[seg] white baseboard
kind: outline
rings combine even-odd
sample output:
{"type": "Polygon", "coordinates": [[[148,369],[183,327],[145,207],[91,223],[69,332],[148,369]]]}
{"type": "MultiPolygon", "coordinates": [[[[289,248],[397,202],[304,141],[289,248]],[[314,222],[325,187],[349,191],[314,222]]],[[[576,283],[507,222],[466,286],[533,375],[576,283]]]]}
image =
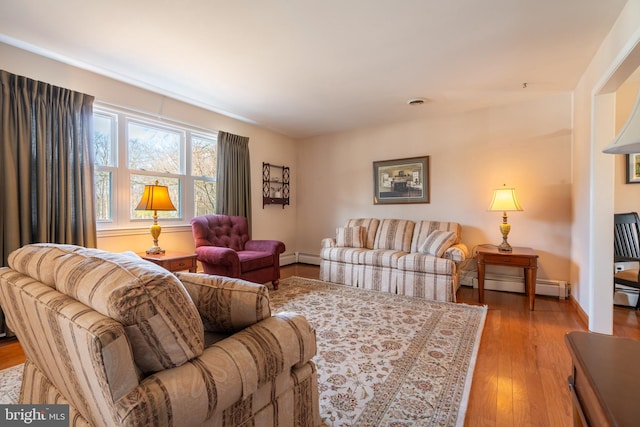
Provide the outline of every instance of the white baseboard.
{"type": "Polygon", "coordinates": [[[297,256],[298,262],[301,263],[313,265],[320,265],[321,258],[317,255],[299,253],[298,251],[297,256]]]}
{"type": "Polygon", "coordinates": [[[280,265],[287,265],[297,263],[301,263],[313,265],[320,265],[320,258],[318,255],[306,254],[297,252],[293,253],[285,253],[280,256],[280,265]]]}
{"type": "Polygon", "coordinates": [[[292,264],[294,264],[298,262],[297,260],[296,253],[285,253],[281,255],[280,256],[280,265],[282,266],[292,264]]]}
{"type": "MultiPolygon", "coordinates": [[[[524,278],[518,277],[495,275],[486,274],[485,279],[484,286],[486,290],[494,290],[521,293],[525,292],[524,278]]],[[[566,281],[554,280],[540,279],[536,281],[536,295],[553,296],[562,299],[567,298],[570,292],[570,286],[566,281]]],[[[473,277],[470,284],[460,283],[477,288],[478,286],[477,277],[473,277]]]]}

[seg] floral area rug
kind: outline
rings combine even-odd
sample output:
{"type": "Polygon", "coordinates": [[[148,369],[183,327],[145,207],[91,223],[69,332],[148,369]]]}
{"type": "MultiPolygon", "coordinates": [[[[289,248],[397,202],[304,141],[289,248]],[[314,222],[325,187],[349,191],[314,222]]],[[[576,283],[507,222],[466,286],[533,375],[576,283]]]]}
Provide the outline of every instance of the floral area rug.
{"type": "Polygon", "coordinates": [[[326,426],[463,426],[464,419],[479,343],[487,312],[486,307],[427,301],[422,299],[366,290],[309,279],[292,277],[281,280],[279,290],[270,292],[273,312],[292,311],[303,314],[316,330],[318,353],[314,359],[319,374],[320,412],[326,426]]]}
{"type": "Polygon", "coordinates": [[[23,364],[0,370],[0,404],[14,404],[18,403],[21,383],[22,380],[23,364]]]}

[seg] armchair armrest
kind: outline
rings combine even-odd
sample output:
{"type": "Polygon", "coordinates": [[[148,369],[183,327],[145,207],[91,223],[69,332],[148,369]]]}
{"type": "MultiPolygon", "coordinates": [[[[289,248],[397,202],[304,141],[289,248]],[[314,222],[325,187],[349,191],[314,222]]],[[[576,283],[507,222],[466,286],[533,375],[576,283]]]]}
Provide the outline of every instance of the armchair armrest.
{"type": "Polygon", "coordinates": [[[240,261],[237,252],[234,250],[226,247],[210,246],[200,246],[195,249],[199,261],[211,264],[222,264],[231,266],[232,271],[240,272],[240,261]]]}
{"type": "Polygon", "coordinates": [[[205,330],[210,332],[227,333],[234,333],[259,322],[271,316],[269,301],[268,289],[263,285],[249,282],[239,279],[193,273],[179,272],[175,274],[183,284],[191,297],[202,319],[205,330]]]}
{"type": "Polygon", "coordinates": [[[264,252],[268,252],[276,255],[285,252],[285,246],[283,242],[275,240],[250,240],[245,243],[245,250],[264,252]]]}
{"type": "Polygon", "coordinates": [[[136,389],[117,402],[117,410],[123,425],[169,425],[171,420],[179,420],[181,425],[185,426],[209,424],[222,425],[222,411],[253,394],[263,385],[276,380],[277,376],[306,365],[317,351],[314,331],[302,315],[291,313],[280,313],[223,340],[206,349],[201,356],[179,367],[158,372],[144,379],[136,389]]]}
{"type": "Polygon", "coordinates": [[[447,249],[443,255],[443,258],[453,260],[456,264],[465,261],[469,256],[469,251],[467,246],[463,243],[459,243],[451,246],[447,249]]]}

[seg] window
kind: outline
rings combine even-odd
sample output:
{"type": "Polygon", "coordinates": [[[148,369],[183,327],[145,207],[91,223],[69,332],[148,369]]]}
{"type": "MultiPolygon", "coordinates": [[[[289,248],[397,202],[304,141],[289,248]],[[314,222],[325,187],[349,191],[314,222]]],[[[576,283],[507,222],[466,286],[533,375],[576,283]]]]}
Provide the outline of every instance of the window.
{"type": "Polygon", "coordinates": [[[96,207],[97,221],[111,221],[113,218],[113,184],[116,170],[117,158],[117,116],[111,114],[95,112],[94,115],[94,134],[95,166],[96,207]]]}
{"type": "Polygon", "coordinates": [[[207,214],[212,213],[215,206],[216,198],[217,149],[216,142],[212,143],[210,138],[203,135],[193,135],[191,141],[191,167],[191,174],[194,178],[194,216],[201,216],[207,214]]]}
{"type": "Polygon", "coordinates": [[[156,182],[168,186],[172,201],[177,211],[158,211],[158,217],[173,220],[178,224],[183,224],[194,216],[213,213],[215,208],[215,196],[217,153],[217,140],[215,134],[165,120],[161,121],[124,111],[96,107],[94,111],[95,176],[98,229],[129,228],[139,226],[140,220],[152,219],[153,211],[135,211],[145,186],[156,182]]]}

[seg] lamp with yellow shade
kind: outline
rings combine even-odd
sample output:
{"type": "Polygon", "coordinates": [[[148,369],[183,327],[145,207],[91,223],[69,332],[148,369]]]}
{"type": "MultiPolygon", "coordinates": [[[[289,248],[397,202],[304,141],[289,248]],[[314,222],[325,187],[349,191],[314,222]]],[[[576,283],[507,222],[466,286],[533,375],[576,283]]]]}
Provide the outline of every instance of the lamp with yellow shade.
{"type": "Polygon", "coordinates": [[[145,252],[148,254],[164,254],[165,250],[158,245],[158,239],[161,232],[161,228],[157,221],[158,219],[157,211],[175,211],[176,209],[171,200],[169,194],[168,187],[160,185],[157,179],[154,185],[146,185],[141,199],[135,210],[145,210],[154,211],[153,218],[153,224],[151,227],[151,234],[153,238],[153,246],[145,252]]]}
{"type": "Polygon", "coordinates": [[[498,250],[504,252],[511,252],[512,248],[507,239],[511,227],[507,220],[507,211],[521,211],[523,210],[518,200],[515,192],[515,188],[507,188],[505,184],[503,188],[495,189],[491,203],[488,210],[491,211],[503,211],[503,221],[500,226],[500,230],[503,238],[502,243],[498,246],[498,250]]]}

